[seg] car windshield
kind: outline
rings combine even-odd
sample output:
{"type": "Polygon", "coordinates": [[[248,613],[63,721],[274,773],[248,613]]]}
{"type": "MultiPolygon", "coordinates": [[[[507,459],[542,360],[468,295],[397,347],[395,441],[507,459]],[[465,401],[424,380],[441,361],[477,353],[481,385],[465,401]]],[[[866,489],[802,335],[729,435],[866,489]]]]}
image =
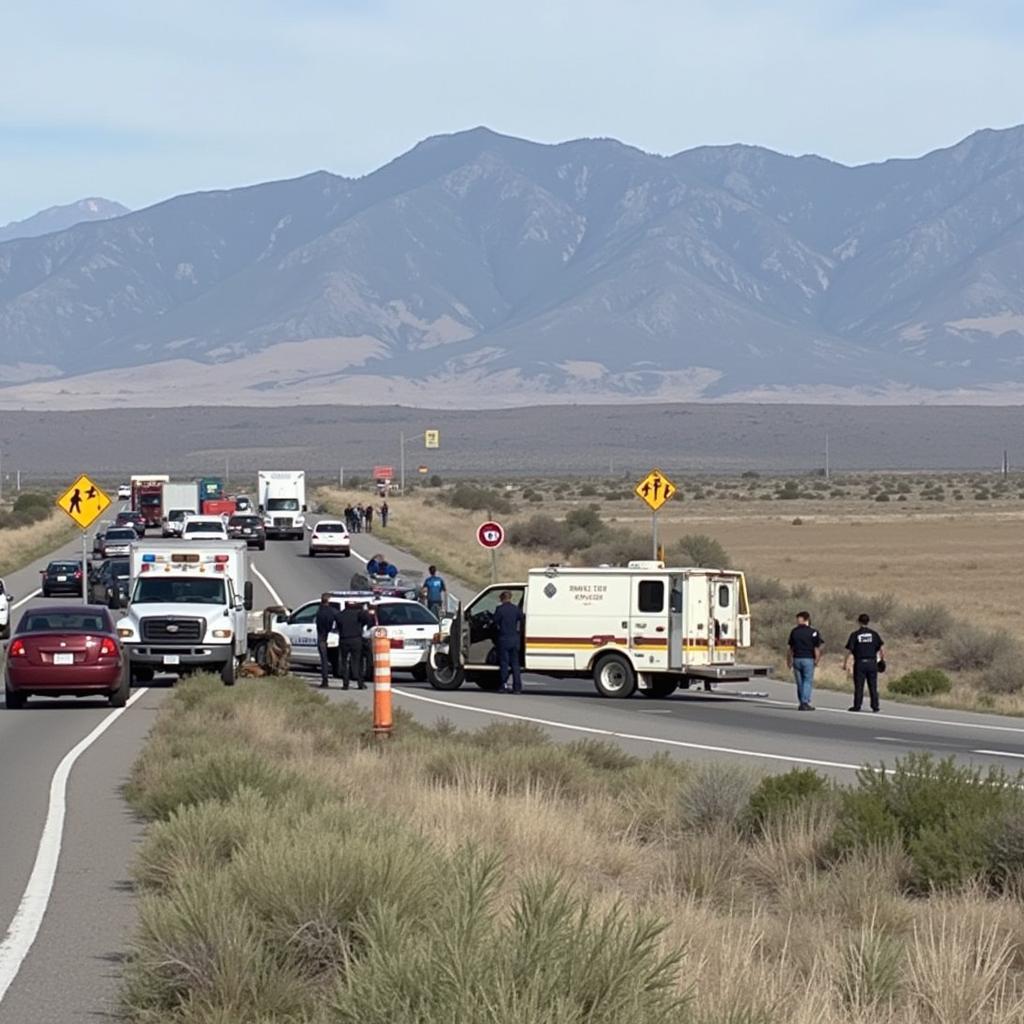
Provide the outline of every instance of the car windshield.
{"type": "Polygon", "coordinates": [[[385,626],[424,625],[437,624],[438,620],[430,611],[417,603],[379,604],[375,608],[378,625],[385,626]]]}
{"type": "Polygon", "coordinates": [[[186,523],[185,530],[188,534],[209,533],[221,534],[225,531],[223,524],[219,522],[193,522],[186,523]]]}
{"type": "Polygon", "coordinates": [[[80,563],[76,562],[51,562],[48,567],[48,572],[53,573],[74,573],[80,569],[80,563]]]}
{"type": "Polygon", "coordinates": [[[106,540],[111,541],[130,541],[135,539],[135,533],[133,529],[127,528],[115,528],[107,531],[105,535],[106,540]]]}
{"type": "Polygon", "coordinates": [[[257,526],[260,522],[258,517],[250,515],[238,515],[230,517],[229,524],[232,526],[257,526]]]}
{"type": "Polygon", "coordinates": [[[182,521],[188,513],[188,511],[183,509],[174,509],[169,512],[168,517],[169,521],[182,521]]]}
{"type": "Polygon", "coordinates": [[[108,563],[109,567],[108,572],[115,577],[128,577],[130,574],[130,566],[128,560],[120,560],[108,563]]]}
{"type": "Polygon", "coordinates": [[[18,633],[51,631],[70,632],[112,632],[112,624],[109,617],[96,610],[88,611],[65,611],[58,609],[45,609],[26,613],[19,624],[18,633]]]}
{"type": "Polygon", "coordinates": [[[268,511],[299,511],[299,503],[297,499],[293,498],[268,498],[266,507],[268,511]]]}
{"type": "Polygon", "coordinates": [[[317,533],[339,533],[344,532],[344,528],[341,523],[333,522],[323,522],[318,524],[315,531],[317,533]]]}
{"type": "Polygon", "coordinates": [[[227,598],[224,580],[209,578],[157,578],[144,576],[137,580],[132,600],[133,604],[148,603],[192,603],[222,605],[227,604],[227,598]]]}

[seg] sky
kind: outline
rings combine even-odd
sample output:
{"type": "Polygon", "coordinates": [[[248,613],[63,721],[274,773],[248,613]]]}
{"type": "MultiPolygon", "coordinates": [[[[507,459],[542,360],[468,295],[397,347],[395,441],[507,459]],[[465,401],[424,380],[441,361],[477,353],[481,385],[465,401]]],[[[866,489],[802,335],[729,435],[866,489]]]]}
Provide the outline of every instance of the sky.
{"type": "Polygon", "coordinates": [[[610,136],[652,152],[671,153],[698,145],[746,141],[794,154],[813,152],[849,164],[916,155],[950,144],[981,127],[1005,127],[1024,121],[1024,5],[1017,0],[645,0],[435,0],[431,4],[409,0],[50,0],[39,5],[0,0],[0,224],[83,196],[101,195],[137,208],[189,190],[229,187],[324,169],[349,176],[367,173],[429,136],[481,125],[545,143],[586,136],[610,136]]]}

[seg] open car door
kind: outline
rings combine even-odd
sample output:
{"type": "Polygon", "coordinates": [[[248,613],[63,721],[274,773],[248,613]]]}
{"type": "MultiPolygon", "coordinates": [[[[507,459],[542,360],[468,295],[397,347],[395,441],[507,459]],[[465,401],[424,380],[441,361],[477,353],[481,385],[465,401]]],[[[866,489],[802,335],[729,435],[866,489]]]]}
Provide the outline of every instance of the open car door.
{"type": "Polygon", "coordinates": [[[465,616],[460,602],[454,613],[448,635],[432,642],[428,657],[428,680],[435,689],[444,690],[455,690],[461,686],[465,678],[465,665],[469,643],[468,631],[465,627],[465,616]]]}

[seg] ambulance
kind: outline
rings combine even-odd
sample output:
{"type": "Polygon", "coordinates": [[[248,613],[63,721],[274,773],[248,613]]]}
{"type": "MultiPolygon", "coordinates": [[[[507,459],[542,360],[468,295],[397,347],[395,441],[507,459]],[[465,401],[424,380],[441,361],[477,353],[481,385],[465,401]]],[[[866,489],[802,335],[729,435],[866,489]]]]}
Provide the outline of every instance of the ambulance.
{"type": "Polygon", "coordinates": [[[177,675],[194,670],[218,672],[226,686],[235,684],[237,670],[247,655],[247,612],[253,604],[253,586],[248,577],[248,547],[245,541],[138,541],[131,545],[129,603],[125,615],[117,622],[117,631],[129,660],[132,678],[136,681],[150,681],[157,671],[177,675]]]}
{"type": "Polygon", "coordinates": [[[468,679],[487,691],[499,686],[493,615],[505,590],[525,614],[522,664],[525,671],[558,678],[590,677],[601,697],[625,698],[637,691],[651,697],[667,697],[679,688],[702,682],[708,690],[714,681],[739,681],[770,674],[770,666],[742,665],[736,660],[740,650],[751,645],[751,620],[743,572],[705,568],[670,568],[660,561],[633,561],[622,567],[568,567],[556,565],[529,570],[527,582],[496,584],[487,588],[444,623],[430,650],[428,679],[436,689],[454,690],[468,679]]]}

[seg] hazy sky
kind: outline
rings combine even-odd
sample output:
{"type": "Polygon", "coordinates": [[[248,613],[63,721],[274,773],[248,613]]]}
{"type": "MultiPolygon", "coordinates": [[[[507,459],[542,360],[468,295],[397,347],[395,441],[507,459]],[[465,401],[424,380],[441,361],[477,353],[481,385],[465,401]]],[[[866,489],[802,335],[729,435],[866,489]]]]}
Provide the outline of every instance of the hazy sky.
{"type": "Polygon", "coordinates": [[[977,128],[1024,122],[1024,5],[1018,0],[635,0],[433,0],[174,0],[52,0],[37,4],[0,0],[0,224],[46,206],[98,193],[136,207],[185,191],[296,175],[320,168],[355,176],[373,169],[428,135],[480,125],[547,142],[582,136],[612,136],[651,151],[667,153],[706,143],[751,142],[792,153],[815,152],[850,164],[915,154],[949,144],[977,128]]]}

